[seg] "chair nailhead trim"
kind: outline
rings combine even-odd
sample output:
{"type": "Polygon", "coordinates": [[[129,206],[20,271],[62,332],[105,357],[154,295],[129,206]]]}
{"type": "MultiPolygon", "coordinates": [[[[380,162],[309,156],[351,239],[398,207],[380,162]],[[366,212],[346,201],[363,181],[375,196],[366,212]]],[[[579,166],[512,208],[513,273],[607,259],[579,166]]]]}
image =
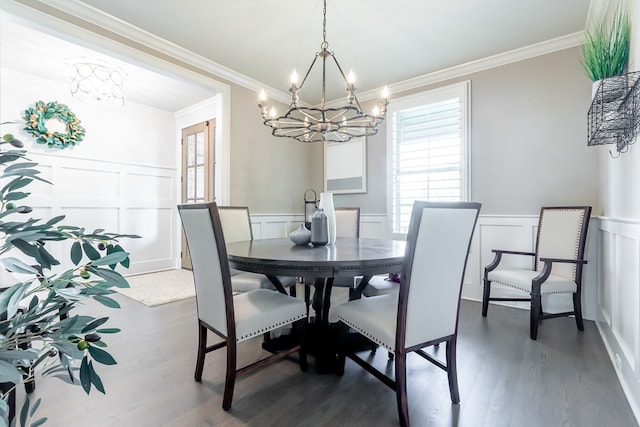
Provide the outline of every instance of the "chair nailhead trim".
{"type": "MultiPolygon", "coordinates": [[[[530,290],[515,286],[513,284],[509,284],[494,280],[491,282],[494,283],[509,287],[510,288],[517,289],[517,290],[530,293],[530,290]]],[[[569,293],[574,293],[576,292],[568,291],[554,291],[552,292],[541,292],[541,295],[564,294],[569,293]]]]}
{"type": "Polygon", "coordinates": [[[360,333],[376,343],[381,346],[388,350],[390,352],[394,354],[395,354],[395,349],[390,349],[387,345],[383,343],[378,339],[367,332],[366,331],[362,331],[352,323],[346,320],[339,316],[339,320],[343,322],[360,333]]]}
{"type": "Polygon", "coordinates": [[[258,336],[282,326],[285,326],[303,318],[306,317],[306,314],[302,314],[293,318],[268,326],[264,327],[259,330],[246,335],[241,336],[236,338],[236,342],[258,336]]]}

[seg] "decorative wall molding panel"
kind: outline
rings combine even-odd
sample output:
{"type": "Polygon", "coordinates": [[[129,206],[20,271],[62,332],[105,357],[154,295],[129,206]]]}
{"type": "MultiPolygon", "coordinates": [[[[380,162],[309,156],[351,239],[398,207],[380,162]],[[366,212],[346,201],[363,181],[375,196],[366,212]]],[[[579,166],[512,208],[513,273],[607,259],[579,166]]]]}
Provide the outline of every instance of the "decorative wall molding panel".
{"type": "MultiPolygon", "coordinates": [[[[65,215],[65,223],[85,227],[89,230],[103,228],[110,232],[141,235],[141,239],[123,239],[121,243],[131,254],[131,267],[121,271],[127,275],[173,268],[177,265],[180,247],[177,243],[178,225],[176,202],[177,175],[175,169],[159,167],[133,165],[125,163],[104,162],[58,156],[30,154],[30,158],[40,163],[41,176],[51,181],[53,185],[36,182],[31,187],[32,193],[28,200],[34,209],[34,218],[49,218],[59,215],[65,215]]],[[[55,254],[63,264],[69,262],[60,247],[55,254]]]]}
{"type": "Polygon", "coordinates": [[[619,379],[636,418],[640,421],[640,252],[640,220],[631,220],[611,218],[601,218],[597,232],[600,242],[598,256],[600,263],[599,286],[597,290],[597,325],[619,379]]]}

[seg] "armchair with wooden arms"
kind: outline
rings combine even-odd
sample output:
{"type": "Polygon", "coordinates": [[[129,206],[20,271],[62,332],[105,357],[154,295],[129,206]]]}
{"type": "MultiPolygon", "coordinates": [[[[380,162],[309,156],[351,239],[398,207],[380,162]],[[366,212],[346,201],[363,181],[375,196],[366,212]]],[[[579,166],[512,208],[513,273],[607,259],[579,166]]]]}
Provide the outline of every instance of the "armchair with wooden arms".
{"type": "Polygon", "coordinates": [[[482,316],[486,317],[490,301],[530,301],[530,338],[536,340],[540,320],[564,316],[575,316],[577,327],[580,331],[584,330],[581,305],[581,294],[583,265],[587,263],[584,256],[588,224],[591,212],[591,206],[578,206],[574,207],[542,207],[539,218],[535,252],[511,251],[494,249],[495,257],[491,264],[484,268],[484,287],[482,309],[482,316]],[[558,313],[544,313],[542,305],[542,295],[572,293],[573,311],[558,313]],[[499,268],[503,255],[532,257],[533,269],[499,268]],[[491,297],[492,284],[502,285],[529,294],[529,297],[522,298],[510,297],[491,297]]]}

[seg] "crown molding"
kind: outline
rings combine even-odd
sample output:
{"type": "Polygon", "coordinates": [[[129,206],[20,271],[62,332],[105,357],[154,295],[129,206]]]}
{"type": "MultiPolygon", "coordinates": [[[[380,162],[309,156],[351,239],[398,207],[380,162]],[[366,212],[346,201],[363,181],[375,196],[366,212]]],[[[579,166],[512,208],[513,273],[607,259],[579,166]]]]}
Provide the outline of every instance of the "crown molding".
{"type": "MultiPolygon", "coordinates": [[[[455,78],[462,77],[474,73],[547,54],[581,45],[584,39],[582,32],[578,32],[572,34],[499,54],[420,76],[403,81],[389,84],[388,87],[390,94],[403,92],[430,85],[455,78]]],[[[363,92],[358,94],[359,99],[363,101],[379,98],[381,88],[363,92]]]]}
{"type": "MultiPolygon", "coordinates": [[[[43,4],[114,33],[141,45],[218,76],[228,81],[257,92],[264,88],[269,98],[286,104],[290,103],[290,95],[239,73],[223,65],[205,58],[188,50],[112,16],[77,0],[40,0],[35,4],[28,0],[14,0],[10,3],[20,3],[44,13],[49,14],[44,8],[38,8],[38,4],[43,4]]],[[[581,45],[583,41],[583,34],[578,32],[470,62],[388,85],[390,93],[399,93],[474,73],[581,45]]],[[[360,92],[357,97],[362,101],[378,99],[381,88],[360,92]]],[[[0,5],[4,4],[7,0],[0,0],[0,5]]],[[[333,101],[326,104],[330,105],[338,101],[333,101]]],[[[601,0],[592,0],[592,4],[601,0]]],[[[67,22],[78,26],[76,22],[67,22]]]]}

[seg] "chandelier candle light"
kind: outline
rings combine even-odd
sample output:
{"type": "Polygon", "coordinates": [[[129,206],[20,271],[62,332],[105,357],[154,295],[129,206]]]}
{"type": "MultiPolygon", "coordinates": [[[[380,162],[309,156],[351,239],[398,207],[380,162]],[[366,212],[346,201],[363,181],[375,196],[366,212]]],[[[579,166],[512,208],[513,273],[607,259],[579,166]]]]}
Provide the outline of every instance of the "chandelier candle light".
{"type": "Polygon", "coordinates": [[[376,134],[379,126],[384,120],[388,102],[387,87],[383,89],[382,97],[374,108],[372,114],[365,114],[356,96],[356,89],[352,72],[346,77],[333,52],[328,51],[328,43],[326,39],[326,0],[324,0],[323,17],[323,41],[321,45],[321,51],[317,52],[301,83],[299,85],[297,74],[293,72],[291,80],[291,103],[288,110],[284,115],[278,116],[274,107],[270,106],[264,90],[260,92],[260,107],[264,124],[272,128],[272,135],[279,137],[289,137],[301,142],[345,142],[355,137],[362,137],[376,134]],[[326,62],[328,57],[332,58],[346,86],[347,97],[346,104],[338,107],[329,107],[325,106],[326,72],[326,62]],[[322,58],[322,88],[320,105],[316,107],[306,107],[298,105],[300,92],[318,58],[322,58]]]}

